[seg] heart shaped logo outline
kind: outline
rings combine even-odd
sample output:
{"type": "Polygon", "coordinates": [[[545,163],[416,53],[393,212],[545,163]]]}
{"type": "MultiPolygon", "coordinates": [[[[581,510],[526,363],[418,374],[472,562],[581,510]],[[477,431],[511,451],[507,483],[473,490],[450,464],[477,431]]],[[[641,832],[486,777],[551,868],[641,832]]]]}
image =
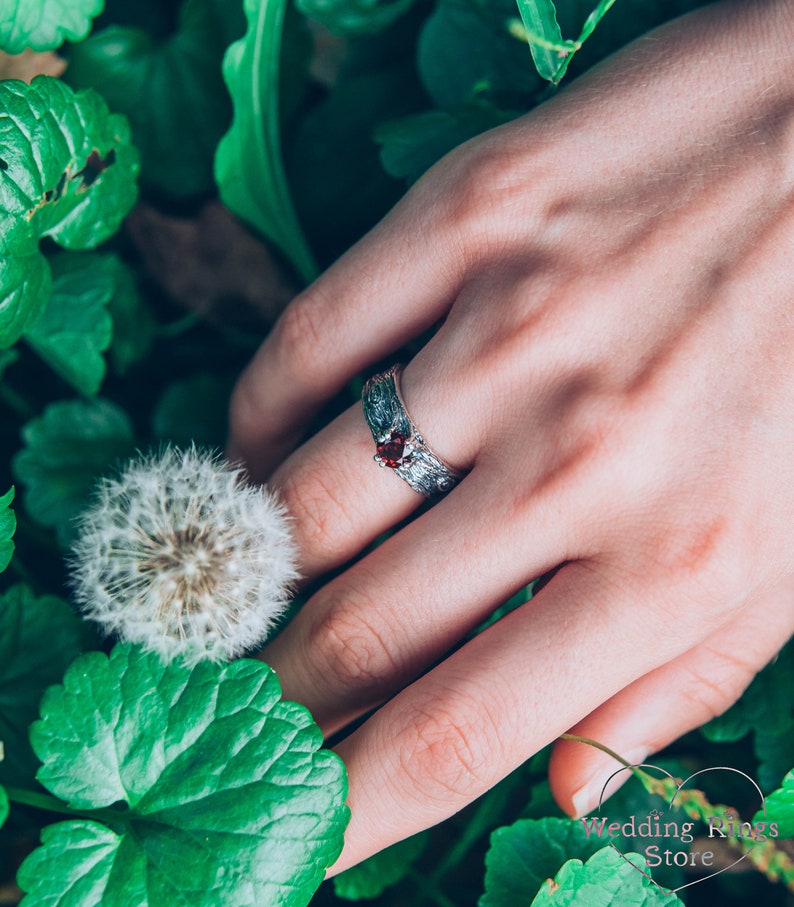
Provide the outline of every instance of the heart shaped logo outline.
{"type": "MultiPolygon", "coordinates": [[[[672,889],[668,889],[661,885],[648,873],[643,870],[631,861],[626,856],[614,842],[610,842],[610,846],[614,849],[623,860],[644,876],[664,894],[672,894],[715,877],[737,865],[750,855],[749,849],[733,862],[722,868],[690,882],[672,889]]],[[[749,781],[758,793],[760,798],[760,809],[766,817],[765,797],[756,781],[750,776],[738,769],[728,766],[715,766],[700,769],[681,781],[669,801],[668,806],[672,809],[680,792],[691,780],[699,775],[713,771],[729,771],[739,775],[749,781]]],[[[654,769],[675,782],[676,778],[669,772],[661,767],[651,763],[640,763],[620,767],[609,776],[602,787],[598,803],[598,810],[601,814],[605,792],[612,779],[624,771],[630,771],[634,769],[654,769]]]]}

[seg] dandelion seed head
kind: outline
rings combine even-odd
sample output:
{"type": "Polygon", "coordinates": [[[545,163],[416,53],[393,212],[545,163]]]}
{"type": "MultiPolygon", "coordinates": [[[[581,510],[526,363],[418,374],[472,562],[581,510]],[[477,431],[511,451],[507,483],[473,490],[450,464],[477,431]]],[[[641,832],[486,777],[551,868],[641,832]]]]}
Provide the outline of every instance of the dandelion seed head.
{"type": "Polygon", "coordinates": [[[168,659],[180,654],[191,664],[203,659],[219,661],[233,658],[263,643],[288,605],[291,585],[297,579],[296,552],[285,508],[268,489],[247,484],[242,470],[228,466],[219,457],[191,448],[183,451],[169,446],[159,453],[130,459],[117,475],[100,481],[92,502],[80,519],[71,565],[74,596],[83,613],[109,634],[140,644],[168,659]]]}

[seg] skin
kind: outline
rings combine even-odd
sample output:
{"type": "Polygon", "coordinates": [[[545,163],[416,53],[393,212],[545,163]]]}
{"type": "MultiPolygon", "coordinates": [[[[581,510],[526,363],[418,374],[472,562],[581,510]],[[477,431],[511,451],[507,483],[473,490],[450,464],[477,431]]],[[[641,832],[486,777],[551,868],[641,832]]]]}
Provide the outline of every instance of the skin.
{"type": "MultiPolygon", "coordinates": [[[[434,167],[380,225],[291,303],[240,380],[232,399],[230,453],[281,491],[293,516],[305,576],[312,578],[351,562],[312,596],[298,617],[260,656],[277,669],[287,697],[307,704],[327,733],[386,703],[336,747],[349,769],[352,818],[335,872],[458,811],[565,730],[597,739],[636,762],[727,708],[794,632],[794,266],[794,67],[791,62],[794,3],[757,1],[708,7],[645,37],[528,116],[462,146],[434,167]],[[437,454],[469,473],[457,488],[366,556],[357,557],[373,539],[415,512],[422,499],[394,474],[373,464],[374,442],[357,405],[293,451],[317,407],[359,372],[369,372],[442,318],[443,324],[405,369],[401,386],[408,410],[437,454]],[[449,655],[464,636],[529,580],[557,569],[537,597],[449,655]]],[[[549,773],[557,801],[572,814],[590,811],[615,763],[602,752],[570,741],[556,743],[549,773]]]]}

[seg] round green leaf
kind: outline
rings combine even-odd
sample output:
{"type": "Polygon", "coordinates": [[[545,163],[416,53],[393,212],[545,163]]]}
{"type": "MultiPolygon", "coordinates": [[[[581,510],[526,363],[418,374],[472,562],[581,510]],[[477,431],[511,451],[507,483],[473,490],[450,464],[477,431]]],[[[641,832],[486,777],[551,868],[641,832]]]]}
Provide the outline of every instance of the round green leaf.
{"type": "Polygon", "coordinates": [[[537,893],[545,880],[552,877],[568,859],[575,858],[585,860],[604,846],[604,842],[594,835],[589,836],[583,824],[575,820],[552,817],[539,819],[521,819],[510,826],[499,828],[491,835],[491,845],[486,857],[485,892],[478,903],[480,907],[505,907],[526,901],[537,893]]]}
{"type": "MultiPolygon", "coordinates": [[[[59,822],[44,828],[41,834],[42,846],[31,853],[20,869],[19,878],[22,887],[33,892],[22,900],[26,907],[37,904],[57,905],[61,907],[80,907],[97,904],[109,905],[120,903],[101,900],[107,876],[111,872],[120,837],[107,827],[92,821],[59,822]],[[79,859],[64,860],[62,855],[79,845],[79,859]],[[42,892],[57,892],[54,896],[46,900],[42,892]],[[60,855],[60,859],[53,859],[53,855],[60,855]]],[[[133,891],[124,906],[147,904],[133,891]]]]}
{"type": "Polygon", "coordinates": [[[304,707],[280,700],[280,688],[274,672],[260,661],[240,660],[226,666],[203,662],[191,669],[178,661],[165,666],[156,656],[127,645],[117,645],[109,657],[97,652],[79,658],[66,673],[62,686],[50,688],[41,704],[42,719],[31,728],[32,745],[44,764],[36,777],[52,792],[79,810],[113,807],[101,813],[101,822],[63,822],[46,833],[42,845],[21,867],[17,881],[28,894],[25,905],[126,907],[131,904],[159,907],[180,903],[201,907],[305,906],[340,851],[347,818],[345,771],[340,759],[322,747],[322,735],[304,707]]]}
{"type": "Polygon", "coordinates": [[[77,655],[96,645],[96,639],[89,625],[79,619],[65,602],[53,596],[36,597],[26,585],[16,585],[0,597],[0,738],[4,747],[4,758],[0,763],[0,782],[13,786],[27,785],[32,781],[39,764],[33,753],[28,740],[28,727],[38,716],[38,707],[44,689],[61,679],[66,668],[77,655]]]}
{"type": "MultiPolygon", "coordinates": [[[[625,859],[614,848],[607,846],[598,851],[583,864],[580,860],[568,860],[552,880],[545,881],[537,895],[531,903],[531,907],[638,907],[684,907],[678,896],[660,888],[647,877],[648,867],[643,857],[638,854],[627,854],[625,859]]],[[[512,901],[510,907],[516,904],[512,901]]]]}
{"type": "Polygon", "coordinates": [[[48,298],[51,281],[49,266],[37,245],[46,236],[68,249],[92,248],[112,235],[137,198],[138,153],[129,142],[129,127],[123,116],[110,114],[104,100],[92,90],[76,93],[57,79],[39,75],[30,85],[12,79],[0,83],[0,348],[10,346],[41,312],[48,298]]]}
{"type": "Polygon", "coordinates": [[[65,40],[79,41],[89,32],[92,18],[98,15],[104,9],[104,0],[5,0],[3,16],[0,20],[0,49],[11,54],[21,53],[27,46],[41,52],[59,47],[65,40]]]}
{"type": "Polygon", "coordinates": [[[90,396],[97,392],[105,374],[105,363],[102,353],[110,346],[114,326],[107,307],[115,291],[115,257],[86,253],[63,253],[52,258],[53,282],[51,293],[43,311],[26,333],[26,340],[52,368],[59,375],[78,391],[90,396]]]}
{"type": "Polygon", "coordinates": [[[14,457],[13,472],[25,489],[24,503],[29,515],[43,525],[56,528],[62,541],[67,541],[71,534],[71,521],[84,508],[96,478],[118,460],[131,454],[134,449],[133,428],[123,410],[106,400],[97,399],[89,401],[73,400],[56,402],[47,407],[43,415],[27,423],[22,431],[25,447],[14,457]]]}
{"type": "Polygon", "coordinates": [[[16,529],[16,517],[10,506],[13,500],[15,490],[13,486],[6,494],[0,497],[0,572],[4,571],[10,562],[14,549],[13,535],[16,529]]]}

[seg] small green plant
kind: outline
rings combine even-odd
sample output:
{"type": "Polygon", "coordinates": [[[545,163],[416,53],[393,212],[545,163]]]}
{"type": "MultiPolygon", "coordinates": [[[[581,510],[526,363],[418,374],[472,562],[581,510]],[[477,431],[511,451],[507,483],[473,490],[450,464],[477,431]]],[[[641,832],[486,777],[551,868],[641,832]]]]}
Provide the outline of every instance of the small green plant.
{"type": "MultiPolygon", "coordinates": [[[[601,23],[613,3],[600,0],[592,8],[567,0],[297,0],[295,7],[284,0],[15,0],[0,15],[0,47],[10,54],[60,51],[69,63],[63,77],[0,81],[0,562],[0,903],[62,907],[176,904],[295,907],[363,899],[381,905],[513,907],[518,904],[696,904],[698,887],[715,886],[721,904],[782,903],[777,894],[794,888],[794,703],[794,645],[789,644],[729,712],[660,756],[663,778],[642,771],[603,807],[618,825],[663,809],[707,835],[709,823],[733,815],[753,825],[774,823],[776,834],[763,842],[732,835],[719,853],[745,870],[695,885],[680,863],[658,866],[659,841],[624,835],[619,851],[589,825],[562,816],[550,797],[545,750],[445,825],[402,842],[326,883],[322,876],[339,854],[347,819],[345,771],[304,708],[282,700],[274,672],[252,658],[221,664],[102,641],[65,600],[66,561],[97,480],[140,449],[223,445],[228,390],[254,348],[248,322],[177,309],[130,233],[118,231],[138,199],[183,229],[217,196],[268,245],[290,285],[304,283],[374,224],[410,184],[454,145],[525,112],[548,97],[565,74],[575,74],[665,18],[699,5],[697,1],[625,0],[601,23]],[[722,764],[735,764],[768,794],[761,810],[741,787],[680,789],[676,779],[722,764]],[[332,48],[322,61],[313,45],[332,48]]],[[[355,384],[338,399],[340,409],[358,397],[355,384]]],[[[93,593],[78,582],[84,608],[93,593]]]]}

